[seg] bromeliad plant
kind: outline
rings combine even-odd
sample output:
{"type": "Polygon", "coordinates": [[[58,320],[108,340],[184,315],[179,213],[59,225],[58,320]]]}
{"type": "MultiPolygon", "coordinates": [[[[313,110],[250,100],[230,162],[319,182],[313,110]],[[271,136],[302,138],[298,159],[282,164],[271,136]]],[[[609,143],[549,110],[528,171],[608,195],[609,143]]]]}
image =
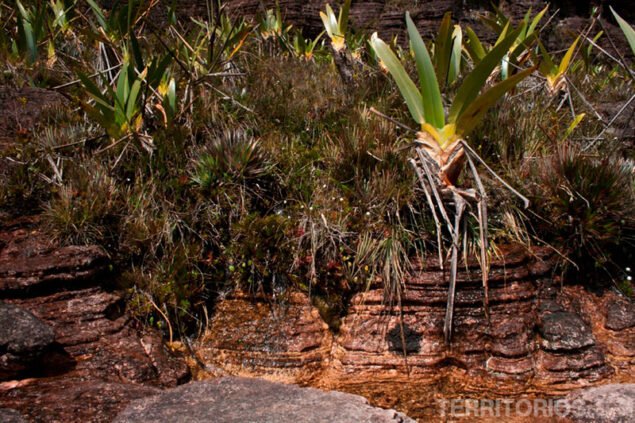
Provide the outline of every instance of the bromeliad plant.
{"type": "Polygon", "coordinates": [[[487,219],[486,194],[475,165],[476,160],[484,165],[494,176],[528,205],[528,200],[506,183],[492,171],[466,142],[466,138],[483,119],[488,109],[526,77],[534,71],[535,67],[520,71],[506,79],[482,91],[492,73],[517,39],[522,29],[512,31],[486,54],[465,78],[457,90],[446,115],[440,86],[432,59],[420,35],[408,13],[406,13],[406,22],[419,76],[420,87],[416,86],[389,46],[373,34],[371,44],[377,56],[393,77],[407,105],[412,117],[420,126],[415,142],[417,158],[409,160],[416,172],[432,214],[436,222],[439,259],[443,266],[443,248],[441,240],[442,220],[452,236],[450,282],[444,332],[446,342],[450,341],[452,329],[453,310],[458,262],[458,250],[462,233],[464,213],[469,203],[477,203],[480,234],[482,275],[485,293],[484,306],[487,315],[488,290],[487,283],[488,264],[487,253],[487,219]],[[467,162],[478,190],[458,187],[459,177],[467,162]],[[454,219],[450,218],[447,209],[451,198],[454,208],[454,219]],[[437,209],[442,216],[439,220],[437,209]]]}
{"type": "Polygon", "coordinates": [[[346,39],[347,35],[349,11],[352,0],[346,0],[340,9],[339,13],[337,17],[329,4],[326,5],[326,12],[320,12],[320,16],[323,22],[327,34],[331,41],[331,47],[335,64],[342,80],[347,87],[354,87],[355,77],[355,69],[359,63],[353,57],[346,47],[346,39]]]}
{"type": "MultiPolygon", "coordinates": [[[[526,13],[518,28],[518,34],[513,44],[509,47],[508,51],[503,57],[500,64],[500,75],[501,79],[505,79],[514,74],[529,57],[529,53],[531,48],[538,39],[540,29],[538,25],[548,10],[548,5],[538,13],[532,19],[531,14],[531,9],[526,13]]],[[[481,20],[494,31],[499,36],[494,45],[495,47],[513,31],[511,20],[499,9],[495,7],[495,13],[486,15],[481,20]]],[[[469,26],[466,30],[467,40],[465,44],[465,49],[474,63],[479,63],[487,53],[487,49],[482,43],[474,31],[469,26]]]]}
{"type": "Polygon", "coordinates": [[[540,74],[546,78],[548,91],[553,95],[566,88],[566,79],[565,77],[570,65],[579,41],[579,37],[578,36],[568,49],[559,64],[555,64],[555,58],[549,53],[540,41],[538,45],[541,53],[539,70],[540,74]]]}
{"type": "Polygon", "coordinates": [[[326,12],[320,12],[320,16],[324,25],[327,34],[331,41],[331,45],[334,51],[338,52],[344,50],[346,47],[346,35],[348,24],[348,19],[351,2],[351,0],[346,0],[342,6],[337,17],[329,4],[326,4],[326,12]]]}

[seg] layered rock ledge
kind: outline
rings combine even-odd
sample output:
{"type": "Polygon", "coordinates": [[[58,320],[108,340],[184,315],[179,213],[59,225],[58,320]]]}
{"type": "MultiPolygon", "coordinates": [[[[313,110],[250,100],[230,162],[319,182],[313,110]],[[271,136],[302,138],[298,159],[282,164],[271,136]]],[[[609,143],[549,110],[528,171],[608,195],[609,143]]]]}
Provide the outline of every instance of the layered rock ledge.
{"type": "Polygon", "coordinates": [[[40,230],[38,218],[25,218],[0,224],[0,324],[0,409],[12,419],[22,418],[26,421],[109,422],[130,401],[160,392],[162,388],[173,387],[188,380],[189,370],[183,361],[172,356],[165,348],[160,335],[141,328],[127,315],[121,294],[104,289],[109,258],[100,247],[94,246],[59,247],[40,230]]]}
{"type": "Polygon", "coordinates": [[[418,269],[406,282],[401,309],[386,304],[383,288],[379,285],[354,296],[338,333],[332,337],[307,296],[294,292],[287,301],[272,301],[238,292],[220,301],[207,333],[198,347],[202,361],[228,374],[262,377],[361,394],[382,407],[396,407],[416,418],[438,417],[438,399],[471,396],[562,396],[575,389],[615,381],[632,382],[635,368],[632,305],[613,292],[593,293],[579,286],[561,287],[552,274],[550,250],[538,248],[528,251],[523,248],[510,246],[502,249],[500,257],[491,264],[489,283],[489,321],[485,315],[480,268],[476,262],[463,263],[458,278],[453,338],[450,345],[445,344],[442,330],[447,297],[448,277],[433,258],[419,264],[418,269]]]}

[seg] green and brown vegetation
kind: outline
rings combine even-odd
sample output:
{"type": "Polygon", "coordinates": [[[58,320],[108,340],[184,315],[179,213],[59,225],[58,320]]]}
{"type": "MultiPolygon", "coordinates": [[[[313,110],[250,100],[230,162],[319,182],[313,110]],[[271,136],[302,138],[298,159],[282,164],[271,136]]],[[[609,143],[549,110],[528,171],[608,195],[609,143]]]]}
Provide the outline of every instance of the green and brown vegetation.
{"type": "MultiPolygon", "coordinates": [[[[445,337],[451,336],[453,286],[460,254],[476,253],[484,270],[498,243],[547,244],[559,252],[564,279],[615,287],[632,296],[632,286],[623,270],[632,263],[635,239],[633,143],[626,130],[635,96],[632,56],[617,59],[596,46],[592,27],[561,51],[550,51],[541,34],[546,9],[515,24],[497,10],[487,19],[499,40],[489,45],[445,15],[437,39],[424,40],[407,14],[408,44],[388,43],[350,31],[347,0],[336,16],[330,5],[322,15],[327,35],[310,38],[285,23],[279,10],[269,10],[253,22],[228,15],[220,2],[209,0],[207,17],[186,18],[163,2],[131,0],[108,9],[91,0],[7,1],[0,2],[0,84],[8,90],[34,86],[59,92],[67,101],[47,110],[40,125],[15,131],[14,140],[0,151],[0,209],[12,214],[41,213],[52,235],[63,243],[96,243],[112,256],[119,281],[140,319],[177,335],[195,332],[215,299],[238,287],[254,292],[278,293],[290,287],[308,292],[335,329],[351,294],[383,280],[387,300],[398,302],[413,257],[435,255],[452,270],[445,337]],[[597,110],[608,102],[613,105],[608,118],[597,110]]],[[[618,22],[635,53],[633,27],[618,18],[618,22]]]]}

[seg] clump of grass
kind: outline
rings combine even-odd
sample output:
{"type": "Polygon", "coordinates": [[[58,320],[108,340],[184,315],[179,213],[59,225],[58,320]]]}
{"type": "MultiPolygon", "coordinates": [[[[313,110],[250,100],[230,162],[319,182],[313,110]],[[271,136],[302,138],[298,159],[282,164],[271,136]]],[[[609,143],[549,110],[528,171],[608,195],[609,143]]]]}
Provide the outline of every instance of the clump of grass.
{"type": "Polygon", "coordinates": [[[536,222],[541,236],[563,249],[567,256],[581,272],[593,272],[588,276],[597,277],[598,270],[613,273],[622,269],[632,261],[632,250],[635,243],[635,223],[632,212],[635,206],[635,184],[632,161],[623,159],[613,154],[598,155],[584,152],[574,145],[564,144],[553,153],[535,164],[530,171],[531,187],[536,207],[546,219],[536,222]]]}
{"type": "Polygon", "coordinates": [[[119,190],[114,180],[109,174],[108,169],[97,162],[90,162],[70,171],[66,181],[61,184],[44,210],[44,220],[50,230],[59,241],[65,244],[89,244],[96,243],[112,247],[110,243],[115,235],[113,231],[119,218],[121,199],[119,190]]]}

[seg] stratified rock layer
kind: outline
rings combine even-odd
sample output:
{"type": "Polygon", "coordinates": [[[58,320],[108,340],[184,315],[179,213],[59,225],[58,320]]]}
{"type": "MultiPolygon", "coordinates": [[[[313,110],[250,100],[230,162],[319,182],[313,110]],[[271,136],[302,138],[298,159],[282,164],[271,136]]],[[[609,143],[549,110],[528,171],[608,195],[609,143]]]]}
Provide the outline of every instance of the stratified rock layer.
{"type": "Polygon", "coordinates": [[[306,380],[321,372],[328,363],[328,358],[331,350],[332,338],[327,325],[321,319],[317,310],[313,308],[305,295],[297,292],[291,293],[283,299],[268,301],[262,296],[253,297],[243,292],[236,292],[218,304],[199,351],[202,360],[236,374],[244,372],[262,374],[278,374],[282,379],[294,382],[306,380]]]}
{"type": "Polygon", "coordinates": [[[121,294],[105,290],[101,284],[108,261],[106,254],[97,246],[58,247],[40,230],[37,218],[25,218],[0,225],[0,320],[2,324],[0,331],[0,375],[4,379],[14,379],[0,383],[0,408],[13,409],[33,421],[96,422],[109,422],[129,401],[158,393],[160,388],[172,387],[188,379],[189,373],[186,365],[166,352],[159,334],[141,331],[126,313],[121,294]],[[11,327],[3,324],[12,318],[11,327]]]}
{"type": "Polygon", "coordinates": [[[201,360],[231,374],[257,376],[361,394],[382,407],[397,407],[411,416],[421,418],[438,418],[438,399],[469,396],[506,397],[524,395],[561,396],[574,389],[612,381],[632,381],[635,368],[633,326],[629,312],[631,305],[614,293],[593,294],[582,287],[561,287],[551,276],[552,260],[548,250],[538,248],[528,251],[521,247],[506,247],[491,265],[489,280],[489,321],[485,314],[481,274],[477,262],[462,264],[458,279],[452,343],[448,345],[444,342],[443,328],[449,278],[434,259],[427,260],[405,283],[401,309],[387,305],[380,285],[354,296],[338,333],[333,339],[307,297],[299,293],[291,294],[287,301],[268,301],[263,297],[254,298],[238,292],[219,302],[208,332],[198,348],[201,360]]]}

